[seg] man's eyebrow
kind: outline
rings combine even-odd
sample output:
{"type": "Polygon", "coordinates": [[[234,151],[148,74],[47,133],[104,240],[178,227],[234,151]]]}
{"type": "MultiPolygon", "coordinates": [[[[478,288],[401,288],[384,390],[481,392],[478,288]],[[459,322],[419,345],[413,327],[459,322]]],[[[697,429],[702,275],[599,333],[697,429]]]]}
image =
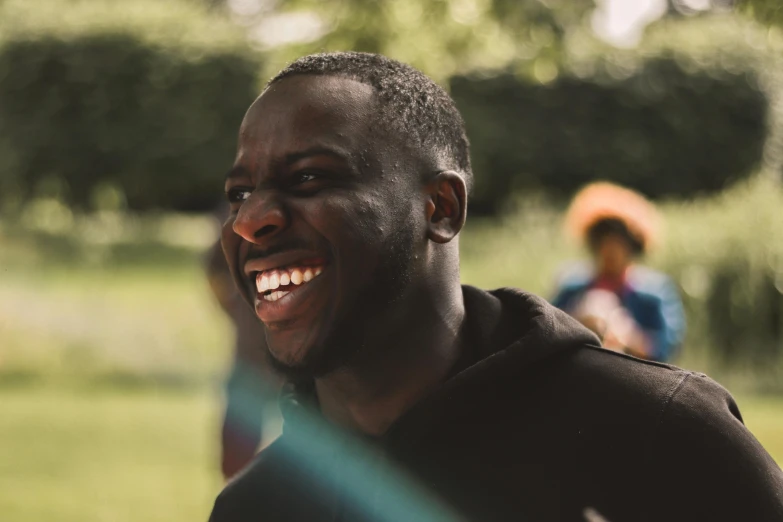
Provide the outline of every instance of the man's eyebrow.
{"type": "MultiPolygon", "coordinates": [[[[327,156],[347,162],[350,162],[350,154],[338,148],[330,147],[320,145],[314,146],[304,150],[288,154],[284,158],[282,163],[289,166],[304,158],[319,156],[327,156]]],[[[231,168],[225,175],[225,180],[250,176],[249,172],[243,167],[238,165],[231,168]]]]}
{"type": "Polygon", "coordinates": [[[329,156],[343,161],[348,162],[350,157],[348,153],[336,148],[328,147],[319,145],[297,152],[286,155],[284,162],[286,165],[290,165],[304,158],[315,156],[329,156]]]}

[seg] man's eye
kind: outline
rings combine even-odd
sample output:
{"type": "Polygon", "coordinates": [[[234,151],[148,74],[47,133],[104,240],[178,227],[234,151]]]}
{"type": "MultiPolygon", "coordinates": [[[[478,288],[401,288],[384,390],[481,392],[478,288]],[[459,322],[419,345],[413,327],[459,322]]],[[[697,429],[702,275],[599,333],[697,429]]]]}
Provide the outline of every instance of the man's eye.
{"type": "Polygon", "coordinates": [[[305,183],[309,181],[316,180],[320,178],[319,174],[312,172],[297,172],[292,177],[292,181],[293,185],[297,185],[305,183]]]}
{"type": "Polygon", "coordinates": [[[227,193],[227,197],[230,203],[240,203],[244,201],[250,197],[252,190],[245,188],[237,187],[230,189],[227,193]]]}

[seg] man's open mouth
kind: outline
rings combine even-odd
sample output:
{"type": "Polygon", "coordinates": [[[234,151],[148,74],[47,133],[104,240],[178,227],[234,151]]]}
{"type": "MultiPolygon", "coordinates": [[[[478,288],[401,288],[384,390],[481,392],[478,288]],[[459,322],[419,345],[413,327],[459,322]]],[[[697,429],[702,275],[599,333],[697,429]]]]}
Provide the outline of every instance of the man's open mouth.
{"type": "Polygon", "coordinates": [[[259,319],[268,326],[275,324],[282,324],[297,318],[305,317],[320,310],[328,295],[320,283],[321,279],[328,276],[330,262],[328,257],[312,251],[290,250],[267,256],[253,258],[244,263],[244,271],[248,283],[254,286],[254,308],[259,319]]]}
{"type": "Polygon", "coordinates": [[[313,266],[292,266],[255,272],[255,281],[257,292],[265,301],[274,302],[306,285],[323,272],[324,265],[317,265],[313,266]]]}

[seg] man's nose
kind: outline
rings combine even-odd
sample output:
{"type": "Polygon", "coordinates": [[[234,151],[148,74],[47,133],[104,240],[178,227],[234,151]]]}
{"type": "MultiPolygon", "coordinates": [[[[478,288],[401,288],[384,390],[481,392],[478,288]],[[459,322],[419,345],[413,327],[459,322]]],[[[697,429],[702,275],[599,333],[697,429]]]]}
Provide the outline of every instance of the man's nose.
{"type": "Polygon", "coordinates": [[[254,192],[240,207],[233,225],[234,232],[249,242],[259,244],[278,234],[288,226],[289,219],[282,204],[274,194],[254,192]]]}

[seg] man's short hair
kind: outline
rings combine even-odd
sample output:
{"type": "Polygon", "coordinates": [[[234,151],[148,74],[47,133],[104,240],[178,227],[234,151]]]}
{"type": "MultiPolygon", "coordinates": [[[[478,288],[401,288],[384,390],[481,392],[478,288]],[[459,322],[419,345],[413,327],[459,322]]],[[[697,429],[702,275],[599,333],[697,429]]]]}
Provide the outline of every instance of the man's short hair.
{"type": "Polygon", "coordinates": [[[464,175],[467,186],[471,186],[473,177],[470,163],[469,144],[462,117],[450,96],[431,79],[413,67],[377,54],[354,52],[334,52],[306,56],[294,61],[269,81],[268,86],[294,75],[332,75],[343,76],[371,86],[376,90],[381,110],[376,117],[378,122],[412,148],[430,147],[454,164],[448,167],[459,171],[464,175]]]}

